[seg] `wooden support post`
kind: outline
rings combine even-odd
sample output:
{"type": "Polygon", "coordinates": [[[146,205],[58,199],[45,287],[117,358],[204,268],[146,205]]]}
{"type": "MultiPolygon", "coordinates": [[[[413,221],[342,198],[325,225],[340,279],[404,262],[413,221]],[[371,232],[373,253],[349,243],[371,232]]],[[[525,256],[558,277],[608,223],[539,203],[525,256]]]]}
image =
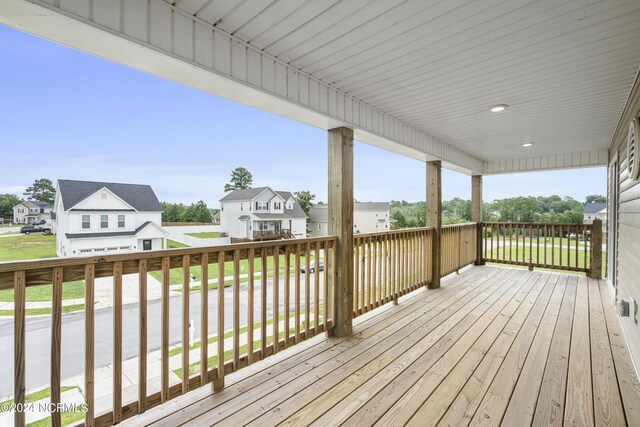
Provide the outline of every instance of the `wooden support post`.
{"type": "Polygon", "coordinates": [[[484,265],[483,254],[482,249],[483,239],[482,212],[483,199],[482,192],[482,175],[473,175],[472,178],[471,211],[471,221],[477,223],[476,255],[475,265],[484,265]]]}
{"type": "Polygon", "coordinates": [[[328,226],[329,234],[337,236],[336,251],[336,274],[334,298],[333,304],[335,308],[334,314],[333,334],[339,337],[348,336],[352,331],[353,309],[353,179],[353,130],[348,128],[340,127],[328,131],[328,226]]]}
{"type": "Polygon", "coordinates": [[[427,192],[426,215],[426,227],[435,227],[432,236],[432,257],[431,261],[432,273],[432,279],[429,285],[430,289],[440,288],[441,267],[440,252],[441,246],[440,242],[442,221],[441,212],[441,171],[442,167],[440,161],[430,161],[426,163],[426,169],[427,183],[426,188],[427,192]]]}
{"type": "Polygon", "coordinates": [[[591,232],[591,261],[589,277],[597,279],[602,279],[602,221],[596,218],[593,222],[591,232]]]}

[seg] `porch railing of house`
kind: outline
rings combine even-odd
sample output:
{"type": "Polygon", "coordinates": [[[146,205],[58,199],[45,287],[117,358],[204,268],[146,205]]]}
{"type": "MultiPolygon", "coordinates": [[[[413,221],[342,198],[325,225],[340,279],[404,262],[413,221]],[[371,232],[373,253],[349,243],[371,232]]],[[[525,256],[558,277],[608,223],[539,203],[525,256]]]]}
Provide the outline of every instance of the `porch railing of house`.
{"type": "Polygon", "coordinates": [[[600,220],[596,220],[593,224],[558,224],[481,222],[482,246],[483,262],[489,262],[527,266],[531,269],[535,267],[560,270],[584,272],[594,277],[600,277],[602,269],[602,226],[600,220]]]}
{"type": "MultiPolygon", "coordinates": [[[[85,281],[84,395],[88,408],[84,425],[111,425],[212,381],[215,389],[223,388],[225,376],[289,346],[333,328],[335,312],[334,288],[337,276],[337,237],[329,236],[283,241],[253,242],[211,247],[176,249],[105,256],[0,263],[0,290],[14,290],[14,403],[25,403],[25,342],[26,294],[31,287],[51,286],[52,303],[51,326],[51,403],[61,402],[62,296],[66,281],[85,281]],[[113,288],[113,349],[113,375],[112,408],[107,412],[96,414],[94,386],[95,322],[95,280],[107,277],[113,288]],[[137,396],[123,403],[123,299],[123,275],[137,273],[139,326],[137,396]],[[148,272],[160,279],[160,385],[153,388],[147,377],[148,331],[148,272]],[[190,346],[190,282],[195,271],[200,277],[200,283],[216,287],[211,302],[208,286],[200,286],[200,345],[190,346]],[[181,334],[177,348],[170,340],[170,298],[179,298],[182,309],[178,317],[181,334]],[[170,356],[181,355],[180,368],[172,370],[178,376],[170,376],[170,356]],[[209,315],[217,319],[216,331],[208,331],[209,315]],[[172,287],[182,291],[179,296],[170,297],[172,287]],[[200,351],[197,360],[191,360],[189,352],[200,351]],[[223,284],[231,288],[226,299],[223,284]]],[[[592,225],[476,223],[445,226],[440,231],[440,248],[433,248],[434,227],[354,235],[353,312],[356,317],[387,302],[396,302],[400,296],[432,283],[433,250],[440,252],[440,277],[473,263],[493,262],[580,271],[597,277],[600,273],[601,224],[592,225]]],[[[24,412],[15,412],[15,426],[25,425],[24,412]]],[[[61,412],[52,412],[52,425],[60,425],[61,412]]]]}
{"type": "MultiPolygon", "coordinates": [[[[217,388],[223,387],[224,376],[249,365],[280,350],[332,328],[332,281],[335,276],[335,237],[330,236],[286,241],[255,242],[222,246],[141,252],[108,256],[0,263],[0,290],[13,289],[14,296],[14,403],[25,405],[25,313],[26,291],[33,287],[50,286],[52,290],[50,387],[52,404],[61,402],[62,298],[65,282],[81,280],[85,282],[85,347],[84,394],[88,408],[84,425],[111,425],[210,382],[217,388]],[[96,415],[94,392],[95,314],[94,310],[95,282],[97,278],[111,278],[113,289],[113,398],[112,411],[96,415]],[[139,337],[137,397],[133,402],[123,402],[123,326],[123,275],[138,273],[139,301],[139,337]],[[160,390],[148,390],[147,366],[148,302],[147,273],[158,272],[161,279],[161,301],[160,390]],[[199,347],[190,347],[190,282],[195,271],[201,276],[199,318],[201,326],[199,356],[195,361],[189,354],[199,347]],[[181,331],[180,347],[172,347],[170,340],[170,289],[178,281],[182,311],[178,320],[181,331]],[[182,356],[180,369],[170,368],[182,380],[171,382],[169,358],[178,354],[182,356]],[[324,274],[315,269],[314,280],[310,280],[310,264],[323,261],[324,274]],[[217,317],[217,331],[208,331],[209,315],[217,317]],[[209,300],[209,290],[205,283],[217,288],[213,302],[209,300]],[[223,283],[232,289],[226,299],[223,283]],[[205,342],[217,349],[211,355],[205,342]],[[246,292],[240,292],[241,283],[246,281],[246,292]],[[300,265],[306,265],[303,274],[300,265]]],[[[24,412],[15,412],[15,426],[21,426],[25,424],[24,412]]],[[[61,425],[61,412],[51,412],[51,425],[61,425]]]]}

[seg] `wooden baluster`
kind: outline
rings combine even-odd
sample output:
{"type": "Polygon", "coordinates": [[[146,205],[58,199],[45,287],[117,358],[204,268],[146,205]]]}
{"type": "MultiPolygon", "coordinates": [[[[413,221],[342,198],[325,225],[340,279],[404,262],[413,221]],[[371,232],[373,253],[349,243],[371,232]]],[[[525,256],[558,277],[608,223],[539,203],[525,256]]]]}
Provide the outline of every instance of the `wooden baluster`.
{"type": "MultiPolygon", "coordinates": [[[[148,263],[146,259],[140,259],[138,266],[139,302],[139,343],[138,376],[138,413],[142,413],[146,411],[147,403],[147,283],[148,263]]],[[[92,290],[91,300],[87,296],[85,301],[86,316],[89,316],[88,308],[90,303],[93,308],[93,289],[92,290]]],[[[85,278],[87,293],[89,288],[89,284],[87,279],[89,272],[85,269],[85,278]]],[[[91,288],[93,288],[93,279],[94,275],[92,271],[92,279],[91,288]]],[[[93,359],[92,361],[92,371],[93,369],[93,359]]]]}
{"type": "Polygon", "coordinates": [[[189,331],[189,319],[190,277],[190,255],[183,255],[182,260],[182,326],[182,394],[189,392],[189,352],[190,348],[189,331]]]}
{"type": "Polygon", "coordinates": [[[310,292],[311,294],[310,282],[311,272],[310,274],[311,254],[310,243],[307,242],[305,246],[305,339],[308,339],[310,336],[310,317],[311,313],[310,304],[310,292]]]}
{"type": "Polygon", "coordinates": [[[531,223],[529,226],[529,241],[530,239],[529,246],[529,268],[531,271],[533,264],[533,244],[532,246],[533,240],[533,232],[532,234],[533,228],[531,223]]]}
{"type": "Polygon", "coordinates": [[[563,226],[561,225],[559,225],[559,243],[560,241],[559,248],[559,265],[561,269],[563,264],[562,259],[563,254],[562,250],[563,244],[562,246],[563,240],[563,226]]]}
{"type": "Polygon", "coordinates": [[[548,231],[548,227],[546,223],[544,226],[543,234],[544,232],[544,263],[545,269],[547,266],[547,243],[548,231]]]}
{"type": "Polygon", "coordinates": [[[208,305],[209,261],[208,253],[202,253],[201,256],[201,313],[201,317],[200,321],[201,325],[200,344],[200,372],[201,376],[200,383],[202,386],[208,382],[208,305]]]}
{"type": "Polygon", "coordinates": [[[580,254],[578,248],[578,236],[580,235],[580,231],[578,229],[578,225],[576,225],[576,270],[580,268],[580,254]]]}
{"type": "Polygon", "coordinates": [[[378,302],[377,306],[384,303],[384,292],[382,270],[382,237],[377,235],[376,240],[376,256],[378,268],[377,272],[376,279],[377,284],[376,289],[378,296],[376,300],[378,302]]]}
{"type": "Polygon", "coordinates": [[[513,225],[509,224],[509,249],[510,247],[509,254],[509,261],[511,264],[512,260],[512,253],[513,249],[512,240],[512,226],[513,225]]]}
{"type": "Polygon", "coordinates": [[[254,295],[255,265],[255,252],[254,248],[248,248],[248,304],[247,311],[248,309],[247,318],[247,350],[248,364],[253,364],[254,348],[254,295]]]}
{"type": "Polygon", "coordinates": [[[539,252],[540,246],[540,225],[538,224],[536,224],[536,264],[540,264],[540,256],[539,252]]]}
{"type": "Polygon", "coordinates": [[[114,288],[113,311],[113,341],[114,345],[113,360],[113,423],[116,424],[122,421],[122,299],[123,285],[122,280],[123,268],[121,260],[113,263],[113,282],[114,288]]]}
{"type": "Polygon", "coordinates": [[[587,270],[587,254],[586,233],[586,226],[582,224],[582,232],[583,252],[583,267],[586,272],[587,270]]]}
{"type": "Polygon", "coordinates": [[[233,370],[235,371],[239,369],[240,350],[240,321],[239,323],[240,315],[239,313],[240,309],[240,251],[236,249],[233,253],[233,370]]]}
{"type": "MultiPolygon", "coordinates": [[[[286,244],[284,251],[284,304],[283,308],[284,322],[284,348],[287,348],[290,334],[290,325],[289,321],[290,315],[290,276],[291,272],[290,265],[290,246],[286,244]]],[[[325,305],[325,311],[326,309],[326,303],[325,305]]],[[[326,313],[325,315],[325,321],[326,319],[326,313]]],[[[326,292],[325,297],[326,299],[326,292]]]]}
{"type": "MultiPolygon", "coordinates": [[[[23,406],[25,403],[25,334],[26,272],[23,270],[14,272],[14,404],[23,406]]],[[[14,413],[14,423],[16,427],[24,427],[25,423],[25,411],[16,411],[14,413]]]]}
{"type": "MultiPolygon", "coordinates": [[[[95,414],[94,372],[95,360],[95,326],[94,310],[95,290],[95,264],[86,264],[85,269],[84,277],[85,283],[85,363],[84,394],[87,410],[84,423],[86,427],[92,427],[96,424],[94,420],[95,414]]],[[[138,412],[144,412],[146,400],[139,397],[140,404],[138,412]]],[[[141,321],[141,327],[145,325],[141,321]]],[[[146,397],[146,386],[145,388],[145,399],[146,397]]],[[[143,387],[141,382],[140,387],[143,387]]]]}
{"type": "Polygon", "coordinates": [[[354,236],[354,281],[353,279],[354,287],[354,294],[353,303],[354,315],[356,316],[360,314],[360,306],[359,299],[360,295],[359,288],[359,251],[359,238],[354,236]]]}
{"type": "Polygon", "coordinates": [[[273,350],[274,354],[278,351],[279,341],[279,278],[280,274],[279,269],[279,261],[280,251],[278,246],[273,246],[273,288],[272,292],[273,302],[273,350]]]}
{"type": "Polygon", "coordinates": [[[366,270],[365,266],[366,248],[366,242],[365,238],[361,238],[360,241],[361,251],[360,251],[358,263],[360,264],[360,285],[361,295],[360,314],[366,312],[366,287],[365,274],[366,270]]]}
{"type": "Polygon", "coordinates": [[[213,390],[218,391],[224,387],[225,378],[224,365],[225,361],[224,340],[224,318],[224,302],[225,268],[225,252],[221,250],[218,254],[218,283],[217,294],[218,296],[217,307],[217,378],[213,382],[213,390]]]}
{"type": "Polygon", "coordinates": [[[323,293],[322,297],[323,303],[323,330],[326,331],[328,330],[328,309],[330,302],[328,298],[329,292],[329,283],[330,271],[331,265],[329,257],[329,246],[327,241],[323,241],[322,246],[323,255],[325,264],[325,269],[323,277],[323,293]]]}
{"type": "MultiPolygon", "coordinates": [[[[62,267],[54,267],[52,270],[52,299],[51,346],[51,354],[50,389],[51,403],[55,405],[61,403],[61,337],[62,315],[62,297],[63,275],[62,267]]],[[[61,414],[57,410],[51,411],[51,422],[52,426],[61,426],[61,414]]]]}
{"type": "Polygon", "coordinates": [[[314,309],[314,319],[313,317],[314,326],[313,331],[316,336],[319,332],[319,304],[320,274],[320,258],[319,243],[315,241],[314,246],[315,267],[314,272],[314,301],[313,305],[314,309]]]}
{"type": "Polygon", "coordinates": [[[295,343],[298,343],[300,340],[300,317],[301,319],[300,310],[300,303],[301,297],[300,293],[301,289],[300,257],[301,245],[297,243],[295,253],[295,315],[295,343]]]}
{"type": "Polygon", "coordinates": [[[555,226],[553,223],[551,226],[551,266],[555,266],[556,265],[555,260],[555,226]]]}
{"type": "Polygon", "coordinates": [[[268,292],[267,285],[268,270],[267,257],[268,255],[266,246],[261,249],[261,323],[261,359],[266,358],[267,344],[267,290],[268,292]]]}
{"type": "Polygon", "coordinates": [[[169,297],[170,275],[170,257],[163,257],[162,262],[162,280],[161,303],[161,328],[162,326],[161,340],[161,404],[169,399],[169,321],[169,297]]]}

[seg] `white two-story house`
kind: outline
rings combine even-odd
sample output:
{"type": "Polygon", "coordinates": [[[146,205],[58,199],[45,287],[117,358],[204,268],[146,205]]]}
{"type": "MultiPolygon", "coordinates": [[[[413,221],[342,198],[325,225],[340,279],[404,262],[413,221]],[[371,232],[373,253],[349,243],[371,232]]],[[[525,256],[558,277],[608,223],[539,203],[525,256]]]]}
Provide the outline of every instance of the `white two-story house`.
{"type": "Polygon", "coordinates": [[[220,200],[220,231],[233,239],[256,240],[286,238],[306,238],[306,215],[291,193],[284,191],[275,191],[268,187],[262,187],[243,190],[234,190],[220,200]]]}
{"type": "MultiPolygon", "coordinates": [[[[354,234],[382,232],[389,231],[390,227],[390,203],[386,202],[354,202],[353,207],[354,234]]],[[[328,234],[328,205],[324,204],[317,204],[311,209],[309,217],[310,217],[309,234],[310,237],[323,236],[328,234]]]]}
{"type": "Polygon", "coordinates": [[[54,205],[55,218],[54,225],[58,256],[64,257],[163,249],[167,233],[161,226],[162,207],[152,188],[145,185],[67,180],[59,180],[54,205]]]}
{"type": "Polygon", "coordinates": [[[52,204],[44,202],[32,200],[27,200],[13,207],[13,222],[18,223],[31,224],[35,221],[39,221],[44,220],[48,223],[51,219],[51,213],[53,208],[52,204]]]}

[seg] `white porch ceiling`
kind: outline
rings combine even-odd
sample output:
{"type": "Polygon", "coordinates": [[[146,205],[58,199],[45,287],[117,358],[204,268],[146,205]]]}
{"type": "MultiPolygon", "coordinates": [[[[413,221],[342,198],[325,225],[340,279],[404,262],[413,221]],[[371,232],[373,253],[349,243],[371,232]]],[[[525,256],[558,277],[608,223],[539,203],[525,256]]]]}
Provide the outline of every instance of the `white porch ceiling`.
{"type": "MultiPolygon", "coordinates": [[[[602,164],[640,63],[640,0],[272,0],[143,0],[135,1],[103,0],[96,2],[85,0],[0,0],[0,5],[26,3],[44,6],[48,12],[69,18],[186,62],[201,64],[226,77],[216,64],[221,34],[230,40],[227,77],[269,93],[264,81],[265,59],[285,68],[285,98],[328,118],[322,125],[316,120],[299,119],[320,126],[352,125],[364,141],[421,159],[440,158],[452,166],[470,173],[490,173],[602,164]],[[510,107],[501,113],[489,113],[490,106],[507,103],[510,107]],[[242,61],[234,56],[234,48],[247,50],[242,61]],[[199,55],[202,43],[214,53],[199,55]],[[313,106],[316,81],[318,88],[318,106],[313,106]],[[532,148],[522,148],[524,142],[535,142],[532,148]],[[257,72],[257,83],[250,79],[257,72]]],[[[159,71],[76,41],[45,28],[43,19],[30,20],[0,11],[0,21],[163,76],[159,71]]],[[[256,106],[298,119],[297,114],[286,114],[264,103],[256,106]]],[[[242,101],[215,87],[203,89],[242,101]]],[[[277,69],[273,77],[273,93],[277,96],[277,69]]]]}

